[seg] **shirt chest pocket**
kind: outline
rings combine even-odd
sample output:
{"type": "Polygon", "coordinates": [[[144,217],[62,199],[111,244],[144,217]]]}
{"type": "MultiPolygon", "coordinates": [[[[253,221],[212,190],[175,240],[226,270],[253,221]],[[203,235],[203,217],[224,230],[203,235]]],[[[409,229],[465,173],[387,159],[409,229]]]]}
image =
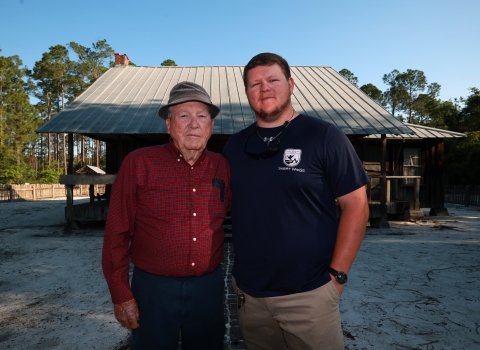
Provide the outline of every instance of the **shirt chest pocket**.
{"type": "Polygon", "coordinates": [[[210,217],[225,217],[225,210],[226,206],[225,197],[226,186],[224,181],[220,179],[213,179],[209,181],[205,181],[199,186],[199,190],[197,192],[197,196],[194,196],[193,202],[195,206],[200,207],[206,211],[210,217]]]}
{"type": "Polygon", "coordinates": [[[218,189],[219,191],[219,198],[221,202],[224,202],[225,200],[225,183],[223,180],[219,179],[213,179],[212,182],[212,186],[215,193],[215,189],[218,189]]]}

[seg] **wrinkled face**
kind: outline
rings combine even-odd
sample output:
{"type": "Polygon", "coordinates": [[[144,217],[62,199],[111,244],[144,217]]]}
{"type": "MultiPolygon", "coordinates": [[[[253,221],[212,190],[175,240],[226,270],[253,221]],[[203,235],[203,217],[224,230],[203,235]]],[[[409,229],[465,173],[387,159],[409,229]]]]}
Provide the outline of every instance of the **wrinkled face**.
{"type": "Polygon", "coordinates": [[[208,106],[203,103],[195,101],[190,101],[170,107],[170,118],[166,118],[166,123],[168,132],[172,138],[175,145],[183,154],[186,151],[203,151],[206,147],[207,142],[213,131],[214,120],[210,116],[210,111],[208,106]]]}
{"type": "Polygon", "coordinates": [[[269,66],[258,66],[247,72],[247,79],[246,94],[249,102],[252,108],[258,117],[266,122],[271,122],[277,120],[285,110],[290,109],[290,96],[293,92],[294,83],[292,78],[287,79],[278,64],[274,64],[269,66]]]}

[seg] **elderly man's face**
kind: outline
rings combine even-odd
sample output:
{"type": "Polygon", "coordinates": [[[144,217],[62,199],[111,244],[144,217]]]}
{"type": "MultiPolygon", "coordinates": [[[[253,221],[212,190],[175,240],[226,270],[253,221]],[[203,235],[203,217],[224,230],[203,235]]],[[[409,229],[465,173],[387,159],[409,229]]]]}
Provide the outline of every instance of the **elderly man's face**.
{"type": "Polygon", "coordinates": [[[195,101],[190,101],[170,107],[171,117],[166,119],[166,123],[168,132],[171,136],[176,147],[183,153],[190,151],[203,151],[206,147],[207,142],[213,131],[214,120],[210,116],[210,111],[208,106],[203,103],[195,101]]]}

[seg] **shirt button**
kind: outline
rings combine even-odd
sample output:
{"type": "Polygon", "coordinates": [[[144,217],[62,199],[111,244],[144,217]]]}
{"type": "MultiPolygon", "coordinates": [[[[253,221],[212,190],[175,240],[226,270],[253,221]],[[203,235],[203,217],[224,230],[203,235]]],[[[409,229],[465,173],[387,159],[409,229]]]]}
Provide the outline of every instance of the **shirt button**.
{"type": "Polygon", "coordinates": [[[193,238],[193,241],[196,241],[196,238],[193,238]]]}
{"type": "Polygon", "coordinates": [[[193,213],[193,216],[196,216],[196,213],[193,213]]]}
{"type": "Polygon", "coordinates": [[[193,192],[196,192],[196,189],[194,187],[193,192]]]}
{"type": "Polygon", "coordinates": [[[193,262],[190,264],[193,266],[195,266],[195,263],[193,262]]]}
{"type": "Polygon", "coordinates": [[[180,162],[180,159],[177,159],[178,162],[180,162]]]}
{"type": "Polygon", "coordinates": [[[194,168],[192,165],[191,169],[193,170],[194,168]]]}

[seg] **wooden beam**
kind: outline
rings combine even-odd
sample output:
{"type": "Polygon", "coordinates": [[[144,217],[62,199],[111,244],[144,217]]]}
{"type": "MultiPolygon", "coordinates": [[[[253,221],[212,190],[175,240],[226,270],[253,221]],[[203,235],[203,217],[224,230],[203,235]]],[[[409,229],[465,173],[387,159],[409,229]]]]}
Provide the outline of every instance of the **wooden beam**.
{"type": "Polygon", "coordinates": [[[70,185],[91,184],[104,184],[106,185],[114,183],[116,175],[60,175],[60,184],[70,185]]]}

